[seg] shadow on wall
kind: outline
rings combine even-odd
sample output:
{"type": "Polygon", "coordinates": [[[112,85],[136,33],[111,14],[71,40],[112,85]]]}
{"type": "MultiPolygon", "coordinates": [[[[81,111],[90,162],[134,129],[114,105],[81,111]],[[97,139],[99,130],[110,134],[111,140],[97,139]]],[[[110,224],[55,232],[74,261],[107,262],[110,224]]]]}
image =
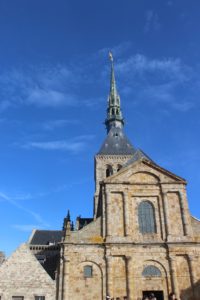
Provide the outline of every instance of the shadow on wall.
{"type": "Polygon", "coordinates": [[[193,286],[193,288],[191,287],[180,291],[180,296],[181,300],[199,300],[200,298],[200,280],[198,280],[193,286]]]}
{"type": "Polygon", "coordinates": [[[42,267],[43,267],[53,280],[55,280],[56,274],[58,268],[60,257],[60,251],[58,246],[51,246],[47,249],[43,249],[34,254],[36,255],[35,256],[40,263],[42,267]]]}

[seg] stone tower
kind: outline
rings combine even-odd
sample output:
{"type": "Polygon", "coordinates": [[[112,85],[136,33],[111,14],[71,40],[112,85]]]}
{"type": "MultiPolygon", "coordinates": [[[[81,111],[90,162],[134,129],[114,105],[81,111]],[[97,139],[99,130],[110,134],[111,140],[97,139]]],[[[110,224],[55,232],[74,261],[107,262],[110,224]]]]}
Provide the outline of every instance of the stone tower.
{"type": "Polygon", "coordinates": [[[130,160],[135,155],[145,156],[143,152],[139,150],[136,150],[126,136],[124,130],[124,121],[121,108],[120,99],[117,89],[115,77],[113,56],[110,52],[109,54],[111,65],[110,88],[108,99],[107,116],[105,122],[107,132],[107,136],[102,145],[99,151],[95,157],[95,185],[94,208],[94,217],[98,216],[97,215],[99,194],[100,182],[106,178],[114,174],[120,170],[124,164],[130,160]]]}

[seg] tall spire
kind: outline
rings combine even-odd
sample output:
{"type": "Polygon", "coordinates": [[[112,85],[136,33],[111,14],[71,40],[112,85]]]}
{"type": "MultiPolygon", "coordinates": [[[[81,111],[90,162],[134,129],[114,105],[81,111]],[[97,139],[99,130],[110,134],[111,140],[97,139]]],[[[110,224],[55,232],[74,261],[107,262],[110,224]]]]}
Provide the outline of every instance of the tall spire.
{"type": "Polygon", "coordinates": [[[107,117],[105,121],[105,122],[107,130],[108,133],[112,127],[122,128],[124,124],[124,120],[123,119],[121,110],[120,105],[120,97],[118,93],[117,94],[117,89],[115,80],[114,65],[113,56],[111,52],[110,51],[109,56],[111,63],[111,74],[110,87],[110,91],[108,99],[107,117]]]}

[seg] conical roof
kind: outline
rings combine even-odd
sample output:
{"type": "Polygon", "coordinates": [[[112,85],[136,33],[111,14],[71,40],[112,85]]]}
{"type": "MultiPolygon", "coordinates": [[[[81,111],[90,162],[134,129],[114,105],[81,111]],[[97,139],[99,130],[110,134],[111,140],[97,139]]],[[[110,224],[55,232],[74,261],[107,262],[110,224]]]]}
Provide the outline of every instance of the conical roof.
{"type": "Polygon", "coordinates": [[[132,145],[124,133],[122,128],[112,127],[109,132],[98,153],[100,155],[135,155],[133,154],[137,151],[136,150],[132,145]]]}

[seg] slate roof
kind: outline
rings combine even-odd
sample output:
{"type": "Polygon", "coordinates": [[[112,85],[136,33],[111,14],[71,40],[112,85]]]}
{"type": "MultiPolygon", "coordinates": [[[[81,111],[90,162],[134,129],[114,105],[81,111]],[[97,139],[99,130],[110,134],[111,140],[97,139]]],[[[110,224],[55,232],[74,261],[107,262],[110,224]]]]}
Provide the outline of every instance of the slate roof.
{"type": "Polygon", "coordinates": [[[137,149],[134,154],[133,157],[124,164],[123,167],[125,167],[140,159],[144,158],[150,161],[151,161],[153,160],[140,149],[137,149]]]}
{"type": "Polygon", "coordinates": [[[77,223],[77,227],[79,227],[77,229],[79,230],[83,228],[83,227],[87,225],[93,221],[93,218],[85,218],[77,217],[77,221],[76,219],[77,223]]]}
{"type": "Polygon", "coordinates": [[[59,230],[35,230],[32,235],[29,241],[29,244],[32,245],[46,245],[55,244],[60,243],[63,235],[63,231],[59,230]]]}
{"type": "Polygon", "coordinates": [[[136,150],[132,145],[124,133],[122,128],[112,127],[109,132],[102,146],[101,145],[100,151],[96,154],[101,155],[131,155],[135,154],[136,150]]]}

